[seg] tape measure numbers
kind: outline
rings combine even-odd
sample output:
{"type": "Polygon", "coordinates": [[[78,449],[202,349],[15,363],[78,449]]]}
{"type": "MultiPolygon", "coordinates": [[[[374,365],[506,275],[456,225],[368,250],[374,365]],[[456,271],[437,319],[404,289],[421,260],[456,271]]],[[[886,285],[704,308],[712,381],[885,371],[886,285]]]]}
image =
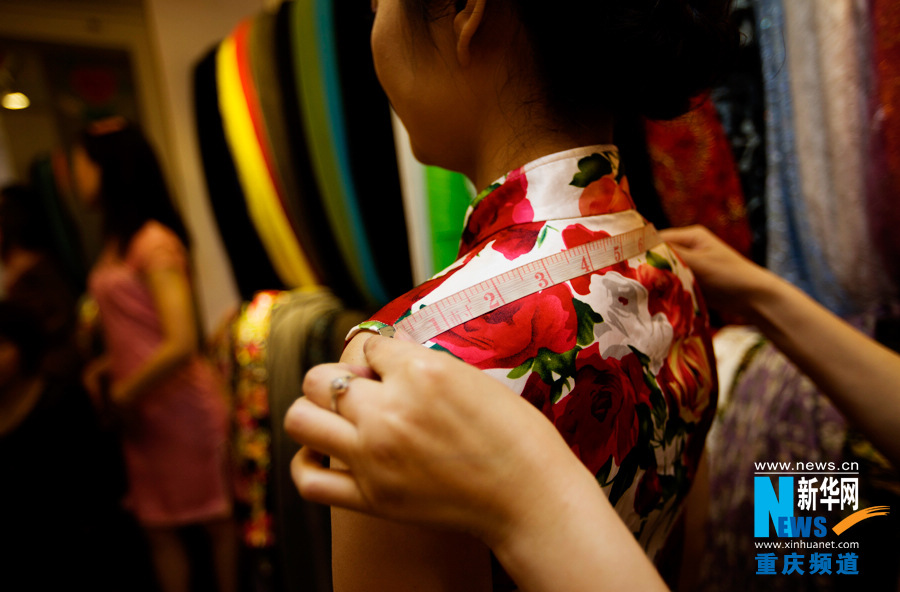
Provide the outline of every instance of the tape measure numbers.
{"type": "Polygon", "coordinates": [[[661,243],[654,226],[649,224],[640,228],[572,248],[510,270],[438,301],[425,307],[396,323],[396,327],[403,330],[419,343],[423,343],[448,330],[511,302],[564,282],[605,268],[643,253],[661,243]]]}

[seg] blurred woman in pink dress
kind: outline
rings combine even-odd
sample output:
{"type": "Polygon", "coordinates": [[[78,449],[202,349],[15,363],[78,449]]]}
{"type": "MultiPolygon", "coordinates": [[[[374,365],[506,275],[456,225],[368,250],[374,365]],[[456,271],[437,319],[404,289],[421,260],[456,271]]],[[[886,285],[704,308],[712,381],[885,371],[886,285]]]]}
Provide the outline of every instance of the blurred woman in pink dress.
{"type": "Polygon", "coordinates": [[[160,586],[165,592],[188,590],[191,576],[189,556],[178,533],[180,526],[202,524],[211,536],[213,558],[220,590],[233,590],[236,543],[231,518],[232,509],[227,476],[227,403],[214,370],[199,356],[199,337],[190,277],[187,232],[172,203],[156,155],[138,128],[117,117],[94,123],[82,135],[73,152],[73,182],[82,200],[104,212],[104,248],[89,277],[89,290],[99,307],[106,354],[90,363],[84,377],[89,390],[98,394],[101,384],[108,383],[108,396],[123,418],[123,447],[129,481],[128,504],[147,534],[160,586]]]}

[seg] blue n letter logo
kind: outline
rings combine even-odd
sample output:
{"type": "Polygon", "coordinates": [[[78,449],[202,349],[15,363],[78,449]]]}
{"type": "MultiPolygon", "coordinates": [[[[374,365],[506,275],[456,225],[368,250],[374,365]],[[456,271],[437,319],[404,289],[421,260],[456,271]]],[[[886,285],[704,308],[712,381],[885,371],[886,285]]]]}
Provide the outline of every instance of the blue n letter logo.
{"type": "MultiPolygon", "coordinates": [[[[780,499],[775,493],[771,479],[767,476],[755,476],[754,481],[754,537],[769,537],[769,523],[770,516],[776,528],[776,533],[782,537],[782,523],[788,521],[788,517],[794,517],[794,478],[782,476],[778,477],[778,487],[780,494],[780,499]]],[[[787,536],[791,535],[790,526],[787,526],[787,536]]]]}

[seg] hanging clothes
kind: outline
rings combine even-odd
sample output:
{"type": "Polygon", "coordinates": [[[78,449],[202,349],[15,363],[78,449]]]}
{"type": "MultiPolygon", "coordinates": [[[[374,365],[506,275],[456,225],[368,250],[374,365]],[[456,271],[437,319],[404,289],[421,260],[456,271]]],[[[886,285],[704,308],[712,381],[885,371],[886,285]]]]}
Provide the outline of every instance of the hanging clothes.
{"type": "Polygon", "coordinates": [[[291,476],[290,463],[300,446],[284,432],[283,420],[289,408],[298,397],[305,373],[315,364],[339,361],[344,336],[351,327],[366,317],[361,313],[346,312],[330,291],[323,289],[315,292],[285,292],[279,296],[272,310],[268,340],[267,381],[270,414],[273,419],[271,453],[272,465],[270,482],[277,554],[284,591],[305,590],[327,592],[332,589],[330,562],[330,513],[327,506],[307,502],[299,496],[291,476]]]}
{"type": "Polygon", "coordinates": [[[791,93],[790,70],[786,67],[785,26],[783,0],[753,0],[762,57],[766,112],[766,149],[767,153],[766,204],[768,245],[766,267],[798,286],[836,314],[849,313],[847,294],[840,286],[832,269],[824,264],[825,254],[817,237],[811,228],[806,205],[802,199],[802,185],[797,158],[796,140],[793,126],[794,104],[791,93]]]}
{"type": "Polygon", "coordinates": [[[811,231],[822,251],[824,264],[831,269],[844,295],[843,307],[850,313],[867,312],[877,307],[883,273],[866,231],[866,196],[864,182],[865,137],[862,122],[865,95],[859,49],[862,45],[857,24],[859,17],[853,0],[793,0],[784,4],[786,54],[793,108],[793,121],[801,192],[792,196],[794,200],[803,202],[811,231]]]}
{"type": "Polygon", "coordinates": [[[351,274],[349,268],[340,253],[336,237],[330,226],[316,179],[306,139],[307,133],[303,124],[302,107],[298,94],[297,71],[293,53],[291,16],[292,2],[283,2],[275,15],[274,32],[274,60],[278,85],[262,87],[261,99],[270,106],[266,116],[271,118],[272,138],[276,157],[284,161],[285,199],[289,207],[296,210],[308,241],[310,257],[320,260],[323,284],[327,286],[349,306],[361,306],[364,299],[351,274]]]}
{"type": "Polygon", "coordinates": [[[387,301],[387,293],[377,273],[370,249],[369,233],[360,213],[355,182],[347,172],[349,168],[345,126],[342,115],[343,106],[336,63],[332,6],[329,0],[307,0],[291,3],[292,44],[302,114],[307,136],[307,144],[329,222],[336,236],[341,255],[347,263],[355,282],[359,285],[367,303],[371,305],[387,301]]]}
{"type": "Polygon", "coordinates": [[[248,66],[253,92],[248,92],[248,96],[255,96],[255,101],[248,104],[253,109],[254,126],[275,187],[280,206],[291,229],[316,276],[324,281],[325,267],[321,253],[317,252],[309,227],[312,222],[303,210],[301,199],[290,199],[300,191],[290,159],[291,154],[284,124],[284,109],[280,87],[281,83],[277,66],[275,43],[275,15],[263,11],[254,17],[250,24],[247,41],[248,66]]]}
{"type": "MultiPolygon", "coordinates": [[[[356,204],[362,220],[372,229],[371,221],[376,221],[380,230],[368,233],[368,247],[375,267],[375,271],[389,298],[397,297],[413,287],[409,249],[389,103],[377,78],[369,39],[373,20],[371,8],[363,2],[349,3],[338,0],[329,2],[332,12],[331,22],[334,28],[334,55],[342,108],[340,114],[346,139],[346,161],[355,189],[356,204]]],[[[459,217],[460,229],[465,206],[459,217]]]]}
{"type": "Polygon", "coordinates": [[[703,224],[743,255],[749,255],[751,238],[742,189],[731,149],[712,101],[705,97],[694,110],[672,121],[646,121],[645,129],[654,185],[666,215],[673,226],[683,226],[691,224],[703,224]]]}
{"type": "Polygon", "coordinates": [[[874,245],[880,254],[886,278],[893,282],[889,289],[889,299],[896,303],[900,289],[900,235],[897,231],[900,226],[900,4],[893,0],[868,0],[871,45],[868,57],[871,91],[868,113],[869,142],[866,161],[867,165],[868,223],[874,245]]]}

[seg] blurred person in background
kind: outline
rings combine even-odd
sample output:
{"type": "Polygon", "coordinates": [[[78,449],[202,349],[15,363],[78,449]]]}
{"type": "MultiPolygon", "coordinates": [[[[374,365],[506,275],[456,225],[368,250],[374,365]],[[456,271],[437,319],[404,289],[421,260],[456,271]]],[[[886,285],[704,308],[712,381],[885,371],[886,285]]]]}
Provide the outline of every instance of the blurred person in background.
{"type": "Polygon", "coordinates": [[[72,278],[67,275],[60,262],[49,226],[34,191],[23,185],[10,185],[0,190],[0,262],[3,268],[2,286],[4,299],[17,304],[30,312],[38,320],[45,340],[46,350],[42,363],[42,371],[67,380],[77,380],[83,362],[74,343],[76,308],[79,291],[72,278]]]}
{"type": "Polygon", "coordinates": [[[139,129],[120,117],[94,122],[81,135],[72,152],[73,184],[80,199],[103,212],[103,249],[88,278],[89,292],[98,304],[106,354],[90,362],[84,373],[85,384],[95,397],[103,391],[120,413],[124,455],[129,485],[127,502],[147,535],[160,586],[164,592],[189,590],[194,565],[179,531],[183,526],[200,525],[208,532],[216,580],[222,592],[235,589],[236,543],[227,468],[228,409],[221,385],[211,366],[199,354],[199,333],[190,274],[187,231],[172,202],[157,157],[139,129]]]}
{"type": "Polygon", "coordinates": [[[46,351],[44,337],[37,319],[27,309],[8,302],[0,302],[0,465],[4,474],[0,495],[2,514],[0,533],[0,590],[53,590],[70,588],[73,583],[85,584],[92,590],[114,590],[123,572],[107,562],[121,560],[121,548],[132,548],[133,538],[128,539],[118,507],[122,492],[120,462],[116,446],[100,428],[88,397],[81,385],[41,371],[46,351]]]}

